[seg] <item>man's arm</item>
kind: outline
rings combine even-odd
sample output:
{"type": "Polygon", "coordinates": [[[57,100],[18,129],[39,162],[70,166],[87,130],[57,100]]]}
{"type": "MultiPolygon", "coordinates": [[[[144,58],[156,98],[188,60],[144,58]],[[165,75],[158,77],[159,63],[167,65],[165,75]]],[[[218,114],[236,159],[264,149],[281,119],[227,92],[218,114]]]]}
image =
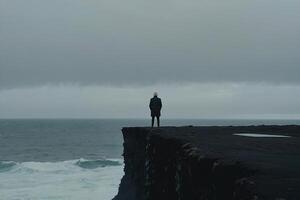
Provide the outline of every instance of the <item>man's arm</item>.
{"type": "Polygon", "coordinates": [[[150,98],[150,100],[149,107],[151,111],[152,109],[152,102],[150,98]]]}
{"type": "Polygon", "coordinates": [[[162,107],[162,102],[160,98],[159,103],[159,109],[163,108],[162,107]]]}

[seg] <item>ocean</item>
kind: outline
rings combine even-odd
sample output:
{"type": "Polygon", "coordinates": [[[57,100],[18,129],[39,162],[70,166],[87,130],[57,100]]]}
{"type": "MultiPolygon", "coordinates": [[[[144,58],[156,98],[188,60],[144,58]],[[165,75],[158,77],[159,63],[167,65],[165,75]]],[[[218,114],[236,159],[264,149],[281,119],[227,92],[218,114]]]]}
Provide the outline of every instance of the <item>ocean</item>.
{"type": "MultiPolygon", "coordinates": [[[[122,145],[123,141],[122,139],[121,128],[127,126],[149,126],[151,120],[137,119],[11,119],[7,120],[3,119],[0,122],[0,200],[103,200],[111,200],[117,193],[119,184],[123,174],[122,145]]],[[[211,125],[263,125],[300,125],[300,120],[222,120],[186,119],[182,120],[178,119],[172,119],[164,120],[163,118],[161,122],[163,126],[177,126],[192,125],[196,126],[211,125]]]]}

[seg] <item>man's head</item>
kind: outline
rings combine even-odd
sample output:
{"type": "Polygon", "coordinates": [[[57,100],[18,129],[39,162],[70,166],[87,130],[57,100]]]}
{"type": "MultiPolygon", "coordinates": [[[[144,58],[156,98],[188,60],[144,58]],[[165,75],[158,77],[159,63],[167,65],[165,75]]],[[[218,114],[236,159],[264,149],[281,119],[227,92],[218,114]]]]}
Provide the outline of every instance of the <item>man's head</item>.
{"type": "Polygon", "coordinates": [[[158,93],[156,92],[154,92],[153,96],[156,97],[158,96],[158,93]]]}

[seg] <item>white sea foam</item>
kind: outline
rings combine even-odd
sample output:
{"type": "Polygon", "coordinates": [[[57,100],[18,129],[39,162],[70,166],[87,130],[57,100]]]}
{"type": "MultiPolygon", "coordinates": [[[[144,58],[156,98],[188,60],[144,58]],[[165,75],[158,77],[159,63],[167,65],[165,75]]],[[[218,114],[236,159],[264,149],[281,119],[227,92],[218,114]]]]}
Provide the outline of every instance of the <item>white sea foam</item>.
{"type": "Polygon", "coordinates": [[[111,200],[117,193],[120,180],[123,175],[123,164],[122,160],[87,160],[82,159],[78,160],[73,160],[58,162],[25,162],[21,163],[9,162],[0,162],[0,200],[82,200],[111,200]]]}

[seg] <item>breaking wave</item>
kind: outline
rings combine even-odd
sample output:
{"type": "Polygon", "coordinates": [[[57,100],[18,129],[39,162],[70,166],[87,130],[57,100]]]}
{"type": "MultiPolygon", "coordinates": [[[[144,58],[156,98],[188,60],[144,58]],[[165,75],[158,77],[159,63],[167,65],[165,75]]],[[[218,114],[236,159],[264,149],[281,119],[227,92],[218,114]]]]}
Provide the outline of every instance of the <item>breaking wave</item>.
{"type": "Polygon", "coordinates": [[[108,159],[88,160],[81,158],[81,159],[56,162],[24,162],[0,161],[0,190],[1,198],[8,200],[12,200],[16,199],[21,200],[45,200],[52,199],[67,200],[65,199],[80,200],[84,199],[91,200],[96,200],[100,199],[105,200],[110,200],[117,194],[118,188],[121,178],[123,175],[123,161],[120,159],[108,159]]]}
{"type": "Polygon", "coordinates": [[[77,166],[88,169],[94,169],[99,167],[116,166],[122,165],[119,161],[113,160],[85,160],[81,159],[76,162],[76,164],[77,166]]]}
{"type": "Polygon", "coordinates": [[[113,160],[105,159],[94,160],[90,160],[82,159],[77,160],[64,161],[58,162],[27,162],[19,163],[12,161],[0,161],[0,173],[2,172],[6,172],[12,170],[25,170],[34,172],[35,171],[57,171],[55,172],[62,170],[62,171],[67,170],[68,167],[72,167],[71,165],[86,169],[95,169],[99,167],[104,168],[102,167],[118,166],[122,165],[122,161],[117,159],[113,160]]]}
{"type": "Polygon", "coordinates": [[[8,171],[13,168],[16,164],[15,162],[11,161],[0,161],[0,173],[3,172],[8,171]]]}

